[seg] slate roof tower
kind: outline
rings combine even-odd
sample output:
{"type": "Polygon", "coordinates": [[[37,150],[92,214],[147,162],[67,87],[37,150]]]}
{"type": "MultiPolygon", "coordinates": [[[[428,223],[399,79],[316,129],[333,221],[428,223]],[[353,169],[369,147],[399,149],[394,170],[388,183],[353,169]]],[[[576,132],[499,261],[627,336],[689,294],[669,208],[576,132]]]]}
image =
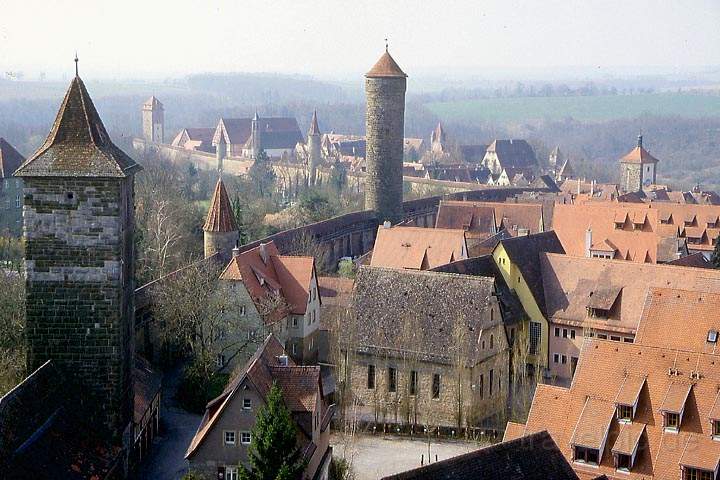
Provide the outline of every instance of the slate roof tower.
{"type": "Polygon", "coordinates": [[[314,186],[316,182],[317,172],[317,167],[320,163],[321,159],[321,133],[318,124],[316,111],[314,111],[312,116],[311,123],[308,133],[307,139],[308,151],[309,185],[314,186]]]}
{"type": "Polygon", "coordinates": [[[220,177],[217,182],[205,223],[203,227],[204,235],[204,249],[205,259],[219,253],[223,255],[224,259],[229,259],[231,253],[239,239],[239,230],[237,224],[222,177],[220,177]]]}
{"type": "Polygon", "coordinates": [[[407,77],[389,53],[386,45],[386,51],[366,75],[365,87],[366,93],[366,159],[367,171],[365,193],[365,209],[374,210],[380,222],[388,220],[396,224],[402,217],[403,181],[402,177],[403,161],[404,123],[405,97],[407,77]]]}
{"type": "Polygon", "coordinates": [[[134,176],[142,167],[113,144],[80,77],[76,75],[68,89],[46,142],[14,174],[24,179],[24,232],[25,240],[27,352],[28,371],[33,371],[51,359],[70,381],[68,387],[80,388],[80,408],[99,434],[116,444],[129,439],[133,404],[131,373],[133,356],[134,226],[134,176]]]}

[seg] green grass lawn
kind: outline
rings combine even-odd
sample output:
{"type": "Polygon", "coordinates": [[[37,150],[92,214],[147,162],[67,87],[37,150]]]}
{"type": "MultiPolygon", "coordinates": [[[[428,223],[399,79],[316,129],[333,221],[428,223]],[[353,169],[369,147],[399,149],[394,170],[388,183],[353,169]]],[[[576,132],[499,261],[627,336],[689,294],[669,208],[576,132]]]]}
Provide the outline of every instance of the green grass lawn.
{"type": "Polygon", "coordinates": [[[707,116],[720,116],[720,96],[683,94],[677,93],[659,93],[655,94],[617,95],[573,97],[538,97],[477,99],[446,102],[433,102],[425,105],[444,121],[466,123],[479,121],[502,122],[519,122],[537,120],[559,120],[570,117],[580,121],[599,122],[622,118],[632,118],[646,114],[665,116],[702,117],[707,116]]]}

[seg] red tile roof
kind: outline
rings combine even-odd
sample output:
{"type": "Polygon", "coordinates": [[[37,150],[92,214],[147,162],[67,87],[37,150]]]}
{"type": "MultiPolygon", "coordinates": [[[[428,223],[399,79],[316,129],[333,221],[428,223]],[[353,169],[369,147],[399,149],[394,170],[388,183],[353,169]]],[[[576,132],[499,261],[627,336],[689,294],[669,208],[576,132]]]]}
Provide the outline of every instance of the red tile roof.
{"type": "Polygon", "coordinates": [[[469,233],[494,233],[504,228],[513,235],[517,235],[519,229],[525,229],[532,234],[544,232],[542,205],[529,203],[525,204],[489,202],[452,201],[444,200],[440,202],[435,228],[464,229],[469,233]]]}
{"type": "Polygon", "coordinates": [[[366,73],[366,77],[372,78],[381,77],[391,77],[404,78],[408,76],[405,74],[386,49],[386,50],[380,58],[370,70],[366,73]]]}
{"type": "Polygon", "coordinates": [[[627,154],[620,159],[621,163],[634,163],[638,164],[657,163],[659,160],[654,157],[646,150],[641,146],[637,146],[627,154]]]}
{"type": "Polygon", "coordinates": [[[289,307],[290,314],[304,315],[307,309],[308,297],[311,286],[311,280],[314,275],[314,259],[310,257],[281,256],[274,243],[270,242],[246,251],[234,256],[221,275],[220,280],[237,281],[242,281],[245,287],[261,313],[266,316],[265,320],[271,323],[287,315],[289,307]],[[264,302],[274,294],[279,294],[287,304],[287,308],[281,306],[269,312],[262,312],[266,309],[264,302]]]}
{"type": "Polygon", "coordinates": [[[215,188],[206,220],[203,229],[206,232],[232,232],[238,230],[235,218],[224,183],[219,177],[215,188]]]}
{"type": "Polygon", "coordinates": [[[377,235],[372,254],[371,266],[420,270],[428,270],[467,257],[467,249],[465,241],[465,231],[456,229],[438,229],[414,227],[395,227],[387,228],[381,225],[378,229],[377,235]]]}

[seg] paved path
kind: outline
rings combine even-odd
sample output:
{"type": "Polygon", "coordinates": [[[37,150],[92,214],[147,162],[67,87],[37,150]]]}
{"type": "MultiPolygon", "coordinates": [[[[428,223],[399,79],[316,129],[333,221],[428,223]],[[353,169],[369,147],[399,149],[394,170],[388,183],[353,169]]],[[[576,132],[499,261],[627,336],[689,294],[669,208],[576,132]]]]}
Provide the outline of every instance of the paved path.
{"type": "MultiPolygon", "coordinates": [[[[333,434],[331,439],[334,457],[352,457],[353,468],[357,480],[376,480],[388,475],[402,472],[420,466],[421,455],[424,455],[425,464],[427,464],[428,450],[428,445],[426,441],[403,438],[363,435],[356,436],[351,446],[347,450],[344,441],[339,435],[333,434]]],[[[434,463],[436,454],[439,461],[478,449],[480,444],[473,442],[449,441],[438,442],[432,441],[430,447],[431,457],[434,463]]]]}
{"type": "Polygon", "coordinates": [[[135,479],[162,480],[178,480],[187,472],[187,463],[184,458],[185,452],[193,437],[201,420],[201,416],[187,412],[178,406],[175,401],[175,396],[180,382],[183,365],[179,365],[165,373],[163,380],[161,415],[161,436],[157,436],[151,451],[151,456],[146,459],[135,479]]]}

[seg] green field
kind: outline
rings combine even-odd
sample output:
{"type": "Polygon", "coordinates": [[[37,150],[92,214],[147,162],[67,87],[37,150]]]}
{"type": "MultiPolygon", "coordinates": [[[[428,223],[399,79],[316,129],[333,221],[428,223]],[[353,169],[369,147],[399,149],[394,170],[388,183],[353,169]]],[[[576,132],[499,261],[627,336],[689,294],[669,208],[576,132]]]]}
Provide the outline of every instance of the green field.
{"type": "Polygon", "coordinates": [[[444,121],[465,123],[486,122],[521,122],[537,120],[560,120],[570,117],[580,121],[599,122],[622,118],[634,118],[642,115],[677,116],[696,118],[709,116],[720,117],[720,96],[673,93],[659,93],[655,94],[621,95],[557,97],[494,98],[428,103],[427,107],[444,121]]]}

